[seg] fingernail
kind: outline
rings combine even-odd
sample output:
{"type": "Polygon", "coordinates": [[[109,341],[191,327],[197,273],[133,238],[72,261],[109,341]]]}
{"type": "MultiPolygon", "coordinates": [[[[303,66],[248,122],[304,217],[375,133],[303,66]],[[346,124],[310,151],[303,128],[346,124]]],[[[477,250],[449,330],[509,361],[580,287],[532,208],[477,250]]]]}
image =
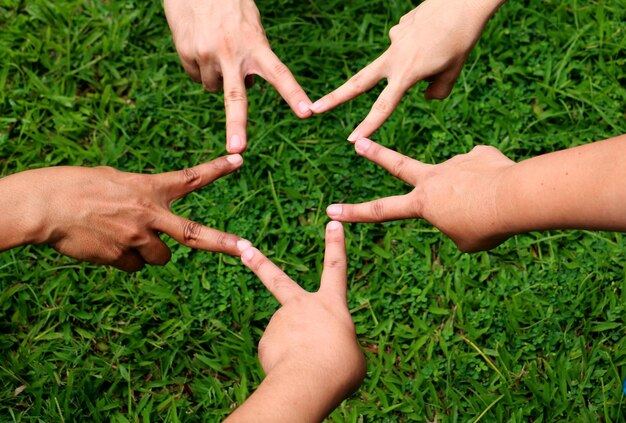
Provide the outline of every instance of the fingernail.
{"type": "Polygon", "coordinates": [[[333,231],[338,229],[342,227],[341,223],[340,223],[336,221],[332,221],[327,225],[327,229],[330,231],[333,231]]]}
{"type": "Polygon", "coordinates": [[[239,149],[242,145],[241,137],[238,135],[233,135],[230,140],[230,150],[239,149]]]}
{"type": "Polygon", "coordinates": [[[311,110],[316,113],[323,109],[325,105],[325,103],[323,100],[319,100],[315,102],[310,106],[310,108],[311,110]]]}
{"type": "Polygon", "coordinates": [[[239,239],[236,244],[239,251],[242,252],[252,247],[252,246],[251,242],[245,239],[239,239]]]}
{"type": "Polygon", "coordinates": [[[365,153],[369,148],[371,144],[371,141],[365,138],[363,138],[358,140],[355,144],[355,148],[358,153],[365,153]]]}
{"type": "Polygon", "coordinates": [[[238,165],[242,163],[243,161],[243,159],[241,155],[239,154],[232,154],[234,155],[230,155],[226,158],[228,162],[234,165],[238,165]]]}
{"type": "Polygon", "coordinates": [[[355,142],[357,139],[361,138],[361,133],[359,130],[355,130],[348,136],[347,140],[351,142],[355,142]]]}
{"type": "Polygon", "coordinates": [[[247,261],[251,260],[254,254],[254,252],[253,248],[249,248],[243,252],[241,256],[242,261],[247,261]]]}
{"type": "Polygon", "coordinates": [[[301,113],[308,113],[310,110],[310,106],[304,101],[300,101],[298,104],[298,108],[301,113]]]}
{"type": "Polygon", "coordinates": [[[334,204],[327,207],[327,214],[332,217],[336,217],[341,215],[343,209],[342,205],[336,204],[334,204]]]}

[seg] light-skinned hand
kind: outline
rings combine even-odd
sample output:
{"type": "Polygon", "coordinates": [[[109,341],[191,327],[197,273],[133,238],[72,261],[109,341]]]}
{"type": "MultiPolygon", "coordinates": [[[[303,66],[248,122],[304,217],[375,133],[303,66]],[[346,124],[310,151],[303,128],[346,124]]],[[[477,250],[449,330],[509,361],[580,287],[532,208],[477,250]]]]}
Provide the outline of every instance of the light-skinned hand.
{"type": "Polygon", "coordinates": [[[253,75],[258,75],[272,84],[293,110],[298,117],[303,118],[311,116],[310,106],[311,102],[288,68],[273,52],[266,37],[261,21],[259,12],[253,0],[164,0],[164,7],[175,45],[184,68],[193,81],[201,83],[207,91],[217,92],[223,88],[226,113],[227,152],[232,153],[239,153],[245,150],[247,143],[246,131],[248,108],[246,88],[253,84],[253,75]]]}
{"type": "MultiPolygon", "coordinates": [[[[94,263],[111,265],[125,271],[132,272],[141,269],[145,263],[161,265],[169,261],[171,252],[159,236],[160,232],[165,233],[186,246],[239,256],[237,242],[250,243],[237,236],[216,230],[173,214],[169,209],[172,202],[239,168],[243,161],[239,154],[222,157],[207,163],[180,171],[151,175],[128,173],[105,167],[51,167],[16,173],[0,180],[0,198],[13,198],[12,208],[5,213],[7,225],[12,221],[13,213],[23,227],[17,244],[48,244],[64,255],[94,263]]],[[[0,241],[0,250],[12,247],[0,241]]],[[[13,228],[5,228],[4,232],[10,234],[13,228]]],[[[9,240],[16,237],[7,236],[4,240],[9,240]]]]}
{"type": "Polygon", "coordinates": [[[345,222],[380,222],[403,219],[423,218],[435,226],[454,241],[462,251],[475,251],[493,248],[510,236],[498,211],[498,196],[503,176],[515,163],[494,147],[484,146],[477,146],[469,153],[456,156],[449,160],[437,165],[425,164],[384,147],[367,139],[359,139],[354,146],[358,154],[379,165],[396,177],[415,188],[408,194],[383,198],[360,204],[333,204],[327,207],[327,213],[332,219],[345,222]]]}
{"type": "Polygon", "coordinates": [[[323,113],[358,96],[374,87],[382,79],[387,79],[387,85],[381,93],[366,117],[347,138],[352,142],[362,137],[368,137],[378,129],[393,112],[401,100],[406,91],[419,82],[425,80],[431,82],[424,94],[429,99],[442,99],[448,96],[452,89],[472,48],[477,41],[489,17],[503,1],[499,0],[426,0],[413,10],[402,17],[399,23],[389,31],[391,46],[373,62],[352,77],[343,85],[314,103],[310,109],[315,113],[323,113]]]}
{"type": "Polygon", "coordinates": [[[259,344],[259,359],[266,374],[265,380],[247,401],[228,418],[229,422],[249,421],[262,422],[319,422],[326,416],[345,398],[357,389],[365,376],[365,360],[358,343],[346,300],[347,280],[347,264],[343,226],[338,222],[329,222],[326,231],[326,246],[323,271],[319,290],[314,293],[307,292],[255,248],[245,248],[241,256],[242,262],[254,272],[282,306],[272,317],[259,344]]]}

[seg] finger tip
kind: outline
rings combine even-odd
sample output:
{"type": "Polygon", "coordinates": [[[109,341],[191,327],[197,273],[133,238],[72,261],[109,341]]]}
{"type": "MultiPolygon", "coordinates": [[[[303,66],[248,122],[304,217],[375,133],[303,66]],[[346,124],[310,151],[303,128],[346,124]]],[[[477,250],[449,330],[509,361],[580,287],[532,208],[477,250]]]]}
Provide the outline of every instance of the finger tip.
{"type": "Polygon", "coordinates": [[[235,154],[231,154],[226,157],[227,161],[233,165],[238,167],[239,166],[243,163],[243,158],[240,154],[236,153],[235,154]]]}
{"type": "Polygon", "coordinates": [[[333,220],[327,224],[327,230],[330,231],[334,231],[338,230],[342,228],[342,224],[338,221],[333,220]]]}
{"type": "Polygon", "coordinates": [[[228,139],[226,148],[227,152],[233,154],[240,153],[244,151],[246,147],[246,140],[245,136],[242,136],[238,134],[234,134],[228,139]]]}
{"type": "Polygon", "coordinates": [[[357,127],[347,138],[347,140],[352,143],[356,142],[358,139],[362,138],[362,136],[361,132],[357,127]]]}
{"type": "Polygon", "coordinates": [[[360,138],[354,143],[355,149],[356,152],[361,155],[364,155],[370,147],[372,143],[372,141],[367,138],[360,138]]]}
{"type": "Polygon", "coordinates": [[[311,102],[307,100],[307,101],[302,100],[298,103],[297,108],[297,115],[302,118],[310,116],[312,112],[311,111],[311,102]]]}
{"type": "Polygon", "coordinates": [[[338,219],[341,215],[343,211],[343,206],[340,204],[332,204],[327,207],[326,211],[327,215],[333,219],[338,219]]]}
{"type": "Polygon", "coordinates": [[[251,261],[254,256],[255,252],[255,248],[254,247],[250,247],[246,249],[241,253],[241,259],[244,264],[248,264],[251,261]]]}
{"type": "Polygon", "coordinates": [[[242,238],[243,239],[239,239],[236,243],[237,249],[238,249],[240,253],[242,253],[252,247],[252,243],[251,242],[247,240],[242,238]]]}

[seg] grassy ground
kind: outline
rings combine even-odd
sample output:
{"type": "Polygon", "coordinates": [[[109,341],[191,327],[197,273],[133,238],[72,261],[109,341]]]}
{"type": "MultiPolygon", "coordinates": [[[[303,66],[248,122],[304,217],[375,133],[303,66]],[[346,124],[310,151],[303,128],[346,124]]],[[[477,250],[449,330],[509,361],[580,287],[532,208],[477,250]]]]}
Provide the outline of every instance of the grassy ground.
{"type": "MultiPolygon", "coordinates": [[[[624,421],[625,407],[621,385],[626,372],[626,312],[625,237],[621,234],[570,231],[518,235],[490,253],[464,254],[424,221],[349,226],[349,299],[360,340],[368,358],[368,375],[361,389],[330,416],[330,421],[366,422],[419,421],[549,422],[554,421],[624,421]]],[[[255,355],[257,341],[277,305],[258,281],[234,259],[173,245],[172,263],[131,275],[66,259],[45,246],[20,248],[0,254],[0,421],[217,421],[245,399],[263,377],[255,355]]],[[[50,165],[108,165],[135,172],[161,172],[195,164],[224,154],[224,114],[221,96],[205,93],[185,76],[175,54],[159,2],[68,0],[0,0],[0,175],[50,165]]],[[[626,132],[626,1],[588,4],[577,0],[533,0],[506,4],[486,28],[449,100],[427,103],[421,95],[422,85],[412,90],[374,139],[432,164],[479,144],[494,144],[516,160],[626,132]]],[[[269,85],[260,80],[250,92],[250,144],[242,170],[175,204],[175,212],[248,238],[310,290],[318,285],[323,247],[324,207],[334,201],[359,201],[406,191],[407,187],[355,155],[345,138],[367,111],[380,88],[324,116],[299,122],[269,85]]],[[[258,1],[269,40],[314,100],[335,87],[383,51],[388,44],[387,31],[411,6],[408,1],[258,1]]]]}

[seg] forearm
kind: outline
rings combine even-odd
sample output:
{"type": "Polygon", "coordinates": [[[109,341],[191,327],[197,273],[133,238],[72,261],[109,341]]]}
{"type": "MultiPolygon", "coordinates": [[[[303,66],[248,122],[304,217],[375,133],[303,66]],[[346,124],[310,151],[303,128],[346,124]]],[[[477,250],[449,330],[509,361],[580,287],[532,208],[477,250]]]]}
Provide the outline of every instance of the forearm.
{"type": "Polygon", "coordinates": [[[499,218],[505,231],[511,234],[521,233],[536,230],[559,229],[582,229],[620,231],[626,231],[626,134],[610,139],[532,158],[521,162],[511,167],[505,174],[499,187],[496,201],[499,218]]]}
{"type": "Polygon", "coordinates": [[[27,180],[28,178],[27,172],[17,173],[0,179],[0,216],[3,216],[0,220],[0,251],[2,251],[22,245],[33,243],[37,241],[37,226],[35,222],[32,207],[35,186],[30,186],[27,180]]]}
{"type": "Polygon", "coordinates": [[[248,422],[270,422],[274,423],[303,422],[320,422],[347,396],[344,392],[352,392],[354,388],[346,391],[346,387],[334,389],[329,382],[334,375],[320,375],[319,369],[314,372],[309,372],[296,366],[284,366],[280,369],[274,369],[264,380],[255,392],[224,421],[229,423],[248,422]]]}

